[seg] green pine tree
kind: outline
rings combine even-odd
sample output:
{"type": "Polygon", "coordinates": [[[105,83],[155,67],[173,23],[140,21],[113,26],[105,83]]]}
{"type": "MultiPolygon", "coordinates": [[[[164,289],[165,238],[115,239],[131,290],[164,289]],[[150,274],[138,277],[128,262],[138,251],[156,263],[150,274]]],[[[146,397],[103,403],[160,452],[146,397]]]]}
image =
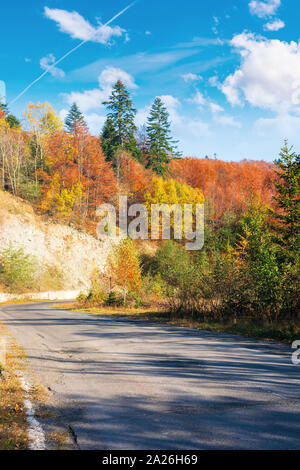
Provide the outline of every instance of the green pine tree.
{"type": "Polygon", "coordinates": [[[271,315],[278,315],[282,308],[281,274],[279,268],[276,254],[276,250],[272,241],[267,222],[268,212],[267,208],[260,203],[258,198],[254,197],[246,211],[241,216],[239,223],[240,239],[236,246],[235,256],[236,268],[239,266],[238,273],[238,279],[235,283],[233,290],[234,294],[229,300],[229,307],[234,305],[245,314],[255,314],[261,318],[267,318],[271,315]]]}
{"type": "Polygon", "coordinates": [[[300,156],[293,151],[293,147],[289,148],[286,140],[285,145],[281,150],[280,157],[275,163],[277,169],[275,170],[278,180],[275,184],[277,195],[274,197],[278,210],[271,210],[271,214],[275,221],[272,225],[275,234],[274,241],[282,247],[286,253],[293,257],[297,251],[299,255],[300,238],[299,240],[300,214],[299,184],[300,172],[300,156]]]}
{"type": "Polygon", "coordinates": [[[10,128],[19,128],[21,124],[20,122],[13,114],[9,113],[8,109],[7,104],[1,103],[0,101],[0,109],[4,112],[6,117],[5,118],[6,122],[9,124],[10,128]]]}
{"type": "Polygon", "coordinates": [[[100,136],[100,138],[102,149],[105,156],[108,161],[114,161],[114,156],[119,146],[119,140],[113,123],[108,117],[103,127],[102,132],[100,136]]]}
{"type": "Polygon", "coordinates": [[[12,114],[8,114],[6,120],[11,128],[19,128],[21,125],[20,121],[12,114]]]}
{"type": "Polygon", "coordinates": [[[76,135],[81,131],[86,132],[87,130],[87,125],[84,119],[84,117],[76,103],[73,103],[67,116],[65,120],[65,125],[69,133],[76,135]]]}
{"type": "Polygon", "coordinates": [[[123,83],[119,80],[114,86],[109,100],[103,103],[109,111],[101,136],[102,148],[108,159],[113,160],[113,157],[117,150],[121,149],[130,152],[135,159],[140,160],[141,156],[135,137],[136,127],[134,121],[136,111],[133,106],[130,96],[123,83]]]}
{"type": "Polygon", "coordinates": [[[158,174],[163,175],[165,172],[171,156],[178,156],[175,143],[170,135],[170,129],[169,114],[161,99],[157,97],[152,105],[148,119],[147,132],[149,145],[148,166],[150,168],[158,174]]]}

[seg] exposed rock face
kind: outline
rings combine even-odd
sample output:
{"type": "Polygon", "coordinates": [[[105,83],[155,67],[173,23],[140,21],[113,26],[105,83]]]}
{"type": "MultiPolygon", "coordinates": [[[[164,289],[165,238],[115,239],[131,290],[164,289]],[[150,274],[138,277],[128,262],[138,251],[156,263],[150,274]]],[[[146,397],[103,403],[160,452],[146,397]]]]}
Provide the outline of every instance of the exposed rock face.
{"type": "Polygon", "coordinates": [[[64,283],[68,289],[85,289],[89,287],[92,275],[97,271],[104,271],[107,259],[113,244],[112,240],[100,241],[88,234],[65,225],[48,222],[44,222],[41,217],[37,216],[29,204],[4,192],[0,191],[0,252],[11,244],[15,247],[22,247],[26,253],[35,256],[41,264],[55,266],[64,274],[64,283]]]}

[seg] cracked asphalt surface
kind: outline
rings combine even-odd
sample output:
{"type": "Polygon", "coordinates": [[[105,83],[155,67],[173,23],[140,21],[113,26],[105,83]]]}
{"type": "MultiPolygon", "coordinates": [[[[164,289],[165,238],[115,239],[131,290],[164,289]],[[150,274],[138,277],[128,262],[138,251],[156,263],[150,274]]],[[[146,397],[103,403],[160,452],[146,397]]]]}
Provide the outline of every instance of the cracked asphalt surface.
{"type": "Polygon", "coordinates": [[[285,345],[246,339],[236,336],[120,319],[109,316],[96,316],[83,313],[58,310],[50,302],[0,306],[0,317],[27,352],[31,368],[35,371],[40,383],[51,390],[51,402],[66,425],[74,432],[79,449],[115,450],[156,449],[170,450],[219,449],[300,449],[300,365],[293,365],[291,359],[292,349],[285,345]]]}

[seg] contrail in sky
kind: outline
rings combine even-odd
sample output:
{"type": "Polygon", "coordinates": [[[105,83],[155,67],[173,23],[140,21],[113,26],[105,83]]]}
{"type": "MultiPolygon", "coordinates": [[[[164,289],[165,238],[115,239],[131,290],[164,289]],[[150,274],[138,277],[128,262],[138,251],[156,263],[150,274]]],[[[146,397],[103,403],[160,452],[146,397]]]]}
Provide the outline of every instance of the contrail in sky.
{"type": "Polygon", "coordinates": [[[26,93],[29,89],[43,78],[51,69],[55,67],[60,63],[66,58],[81,47],[86,43],[90,41],[97,33],[100,29],[106,26],[107,26],[120,16],[137,3],[137,1],[134,1],[121,11],[113,17],[107,22],[103,25],[97,30],[96,30],[95,34],[88,39],[84,40],[65,54],[54,63],[50,66],[36,79],[31,83],[17,96],[11,101],[8,103],[9,105],[13,104],[26,93]]]}

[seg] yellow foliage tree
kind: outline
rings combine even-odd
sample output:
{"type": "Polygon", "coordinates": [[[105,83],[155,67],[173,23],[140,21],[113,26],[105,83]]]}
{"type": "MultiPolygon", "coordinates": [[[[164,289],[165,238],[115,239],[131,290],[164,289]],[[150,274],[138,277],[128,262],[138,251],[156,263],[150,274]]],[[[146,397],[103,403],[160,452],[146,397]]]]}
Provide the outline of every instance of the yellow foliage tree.
{"type": "Polygon", "coordinates": [[[10,128],[9,124],[5,120],[0,118],[0,187],[8,189],[15,195],[19,195],[21,182],[24,174],[29,163],[30,155],[28,141],[26,134],[20,128],[10,128]]]}
{"type": "Polygon", "coordinates": [[[151,204],[179,204],[183,206],[185,204],[190,204],[195,205],[204,203],[204,198],[203,194],[199,188],[193,188],[185,183],[181,183],[173,179],[165,180],[161,177],[153,177],[152,182],[150,190],[145,193],[145,202],[149,210],[151,204]]]}
{"type": "Polygon", "coordinates": [[[32,141],[32,151],[34,163],[36,186],[38,186],[37,170],[44,170],[45,162],[45,149],[47,138],[63,129],[63,124],[61,120],[49,103],[42,103],[38,102],[37,104],[29,103],[24,114],[26,123],[29,130],[32,141]]]}
{"type": "Polygon", "coordinates": [[[63,124],[60,118],[48,102],[42,103],[38,102],[36,105],[32,103],[28,104],[27,109],[24,113],[27,123],[31,132],[37,136],[42,137],[46,135],[50,135],[60,131],[63,129],[63,124]]]}
{"type": "MultiPolygon", "coordinates": [[[[181,183],[173,179],[166,180],[161,177],[153,177],[150,189],[145,193],[144,200],[146,206],[148,210],[149,218],[149,225],[151,228],[151,209],[152,205],[159,205],[161,206],[165,204],[169,206],[179,205],[182,210],[182,213],[185,208],[185,214],[188,214],[189,204],[190,208],[190,216],[194,217],[196,213],[196,206],[204,204],[204,196],[200,189],[196,188],[193,188],[185,183],[181,183]]],[[[171,226],[174,230],[179,227],[175,225],[174,215],[170,220],[171,226]]],[[[179,231],[183,234],[183,229],[179,231]]]]}
{"type": "Polygon", "coordinates": [[[81,201],[86,197],[81,183],[74,183],[70,189],[66,188],[62,188],[59,175],[55,174],[52,179],[50,187],[45,196],[41,204],[41,209],[46,212],[48,212],[60,218],[61,219],[70,220],[73,213],[77,205],[81,201]]]}
{"type": "Polygon", "coordinates": [[[139,255],[135,245],[133,241],[129,239],[124,239],[119,245],[115,247],[110,256],[108,262],[108,272],[114,284],[123,290],[124,294],[124,304],[126,301],[126,296],[128,292],[138,293],[141,287],[141,271],[139,255]]]}

